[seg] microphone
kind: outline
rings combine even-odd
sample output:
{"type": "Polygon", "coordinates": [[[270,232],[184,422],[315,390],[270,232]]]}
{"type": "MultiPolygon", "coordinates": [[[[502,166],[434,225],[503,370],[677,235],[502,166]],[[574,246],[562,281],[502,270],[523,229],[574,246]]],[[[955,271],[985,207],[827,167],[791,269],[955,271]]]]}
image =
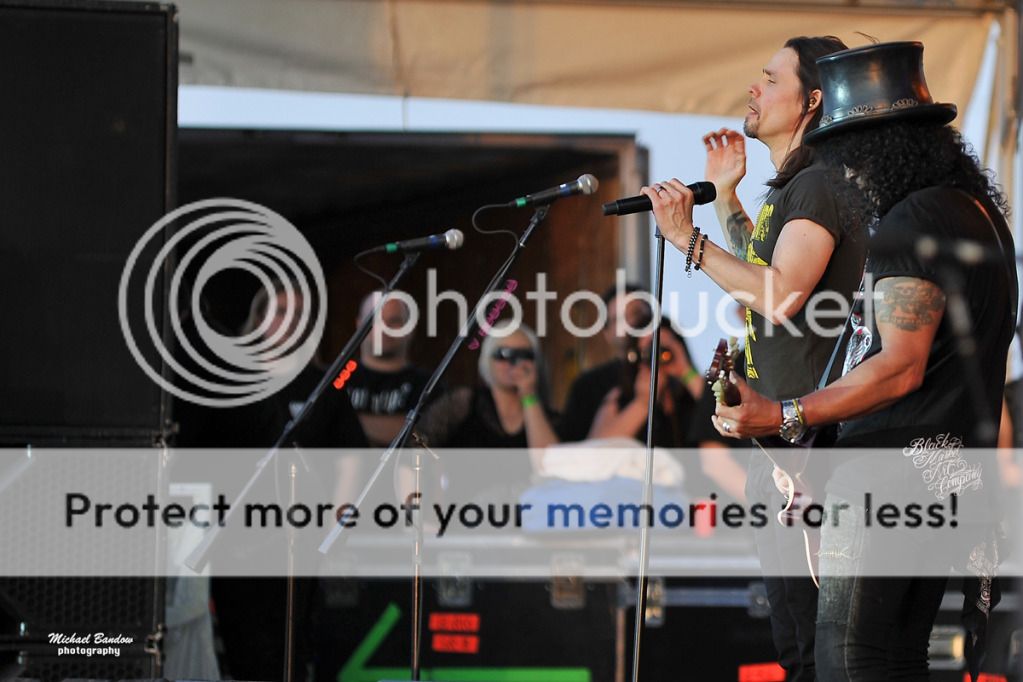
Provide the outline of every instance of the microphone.
{"type": "Polygon", "coordinates": [[[591,174],[584,174],[572,183],[567,183],[536,193],[517,198],[506,205],[518,208],[549,204],[560,198],[578,194],[590,195],[596,191],[599,183],[595,176],[591,174]]]}
{"type": "Polygon", "coordinates": [[[403,253],[440,249],[445,248],[451,250],[459,249],[464,243],[464,234],[459,229],[451,229],[442,234],[436,234],[423,237],[388,243],[372,248],[369,252],[403,253]]]}
{"type": "MultiPolygon", "coordinates": [[[[627,215],[652,210],[652,202],[646,195],[638,195],[603,204],[603,212],[604,216],[613,215],[627,215]]],[[[686,186],[694,193],[695,205],[701,205],[712,202],[716,197],[716,189],[713,183],[706,181],[701,181],[686,186]]]]}

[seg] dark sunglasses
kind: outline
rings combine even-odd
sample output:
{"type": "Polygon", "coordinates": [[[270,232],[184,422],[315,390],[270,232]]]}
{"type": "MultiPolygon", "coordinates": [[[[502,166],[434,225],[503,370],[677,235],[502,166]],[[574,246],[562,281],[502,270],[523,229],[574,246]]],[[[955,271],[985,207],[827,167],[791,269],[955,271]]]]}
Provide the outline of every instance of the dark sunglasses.
{"type": "Polygon", "coordinates": [[[521,348],[499,347],[493,353],[491,357],[495,360],[504,361],[514,365],[523,360],[531,361],[535,360],[535,355],[532,349],[526,348],[521,348]]]}

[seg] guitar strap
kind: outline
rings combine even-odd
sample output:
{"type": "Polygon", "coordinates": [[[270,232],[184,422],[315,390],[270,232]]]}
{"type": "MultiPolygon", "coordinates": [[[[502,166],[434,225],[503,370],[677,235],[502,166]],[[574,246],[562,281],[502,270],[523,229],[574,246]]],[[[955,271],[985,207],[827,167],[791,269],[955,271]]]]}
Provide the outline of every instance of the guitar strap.
{"type": "MultiPolygon", "coordinates": [[[[856,307],[855,300],[850,304],[850,311],[835,344],[833,351],[815,390],[820,390],[824,388],[828,385],[835,363],[846,341],[846,336],[856,307]]],[[[859,294],[862,296],[864,288],[866,268],[866,262],[858,289],[859,294]]]]}

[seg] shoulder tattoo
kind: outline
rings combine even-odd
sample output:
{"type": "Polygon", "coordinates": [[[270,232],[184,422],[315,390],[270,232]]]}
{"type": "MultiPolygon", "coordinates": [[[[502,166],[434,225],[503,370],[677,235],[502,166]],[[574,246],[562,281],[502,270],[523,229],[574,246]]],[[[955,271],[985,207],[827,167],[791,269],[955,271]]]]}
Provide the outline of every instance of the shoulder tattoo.
{"type": "Polygon", "coordinates": [[[933,324],[941,315],[945,306],[945,297],[941,289],[929,281],[908,277],[891,277],[879,281],[875,288],[875,313],[879,322],[892,324],[903,331],[916,331],[923,327],[933,324]]]}

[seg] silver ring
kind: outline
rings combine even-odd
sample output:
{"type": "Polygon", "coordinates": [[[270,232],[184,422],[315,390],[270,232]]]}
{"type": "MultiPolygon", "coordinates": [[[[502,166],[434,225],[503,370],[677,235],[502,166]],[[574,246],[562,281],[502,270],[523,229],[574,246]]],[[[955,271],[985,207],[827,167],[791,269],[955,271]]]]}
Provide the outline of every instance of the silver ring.
{"type": "Polygon", "coordinates": [[[664,186],[658,185],[654,188],[658,194],[665,190],[664,186]]]}
{"type": "Polygon", "coordinates": [[[722,425],[723,430],[727,433],[731,433],[732,427],[731,429],[731,425],[727,422],[723,422],[722,425]]]}

